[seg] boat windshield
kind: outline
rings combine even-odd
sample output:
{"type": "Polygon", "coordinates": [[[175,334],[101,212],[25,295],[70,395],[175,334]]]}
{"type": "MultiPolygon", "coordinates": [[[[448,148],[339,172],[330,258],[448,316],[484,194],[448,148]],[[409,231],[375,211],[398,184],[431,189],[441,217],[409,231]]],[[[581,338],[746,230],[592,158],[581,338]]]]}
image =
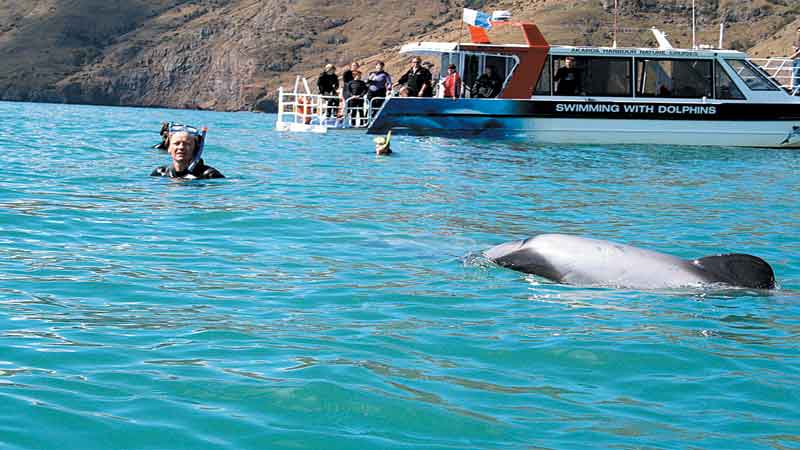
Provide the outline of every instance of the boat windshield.
{"type": "Polygon", "coordinates": [[[715,62],[716,84],[715,98],[719,99],[734,100],[745,100],[744,96],[719,62],[715,62]]]}
{"type": "Polygon", "coordinates": [[[730,67],[734,69],[735,73],[743,80],[750,90],[757,91],[775,91],[780,89],[768,79],[761,71],[757,69],[748,61],[744,60],[728,59],[726,61],[730,67]]]}

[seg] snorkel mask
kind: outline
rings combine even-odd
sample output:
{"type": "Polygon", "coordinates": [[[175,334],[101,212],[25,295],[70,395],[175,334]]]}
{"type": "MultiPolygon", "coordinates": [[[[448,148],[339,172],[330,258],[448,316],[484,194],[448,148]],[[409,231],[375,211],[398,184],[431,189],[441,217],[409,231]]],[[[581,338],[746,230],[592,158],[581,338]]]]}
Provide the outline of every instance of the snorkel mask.
{"type": "Polygon", "coordinates": [[[207,127],[202,127],[201,129],[188,125],[178,124],[170,122],[169,125],[169,135],[175,133],[184,132],[196,138],[197,144],[194,156],[186,169],[191,173],[199,162],[204,148],[205,138],[207,131],[207,127]]]}

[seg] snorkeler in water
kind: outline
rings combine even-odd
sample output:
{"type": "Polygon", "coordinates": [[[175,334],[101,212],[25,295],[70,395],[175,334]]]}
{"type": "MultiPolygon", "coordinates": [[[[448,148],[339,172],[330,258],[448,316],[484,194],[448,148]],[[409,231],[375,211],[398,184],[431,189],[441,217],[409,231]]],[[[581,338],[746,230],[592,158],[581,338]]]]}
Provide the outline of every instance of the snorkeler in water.
{"type": "Polygon", "coordinates": [[[378,137],[374,138],[373,142],[375,143],[375,149],[376,155],[382,156],[383,155],[389,155],[393,153],[390,147],[391,131],[389,131],[385,137],[378,137]]]}
{"type": "Polygon", "coordinates": [[[160,135],[162,139],[159,143],[153,146],[152,148],[166,151],[168,147],[169,130],[170,124],[169,122],[162,122],[161,126],[160,135]]]}
{"type": "Polygon", "coordinates": [[[225,178],[218,170],[205,164],[201,157],[203,150],[207,128],[200,130],[191,126],[170,123],[168,127],[167,144],[167,150],[172,158],[172,165],[157,167],[150,175],[173,178],[198,179],[225,178]]]}

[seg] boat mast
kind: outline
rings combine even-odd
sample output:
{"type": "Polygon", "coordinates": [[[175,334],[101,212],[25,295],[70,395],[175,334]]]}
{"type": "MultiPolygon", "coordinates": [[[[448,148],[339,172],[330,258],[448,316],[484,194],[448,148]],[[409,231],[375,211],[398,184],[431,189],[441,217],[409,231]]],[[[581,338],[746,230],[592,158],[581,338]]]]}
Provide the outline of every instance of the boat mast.
{"type": "Polygon", "coordinates": [[[618,0],[614,0],[614,24],[613,43],[612,47],[617,49],[617,43],[618,21],[618,0]]]}
{"type": "Polygon", "coordinates": [[[697,40],[695,40],[694,27],[695,29],[694,23],[695,25],[694,8],[694,1],[696,0],[692,0],[692,49],[693,49],[697,50],[697,40]]]}

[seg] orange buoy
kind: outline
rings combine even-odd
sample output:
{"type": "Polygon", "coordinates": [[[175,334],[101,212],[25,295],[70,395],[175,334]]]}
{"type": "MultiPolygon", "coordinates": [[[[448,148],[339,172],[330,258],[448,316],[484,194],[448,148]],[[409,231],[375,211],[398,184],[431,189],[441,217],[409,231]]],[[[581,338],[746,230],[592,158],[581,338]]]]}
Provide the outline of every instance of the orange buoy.
{"type": "Polygon", "coordinates": [[[303,96],[299,96],[297,100],[298,105],[297,108],[298,112],[303,118],[303,122],[306,124],[310,124],[312,119],[310,115],[312,111],[312,109],[307,98],[303,96]]]}

